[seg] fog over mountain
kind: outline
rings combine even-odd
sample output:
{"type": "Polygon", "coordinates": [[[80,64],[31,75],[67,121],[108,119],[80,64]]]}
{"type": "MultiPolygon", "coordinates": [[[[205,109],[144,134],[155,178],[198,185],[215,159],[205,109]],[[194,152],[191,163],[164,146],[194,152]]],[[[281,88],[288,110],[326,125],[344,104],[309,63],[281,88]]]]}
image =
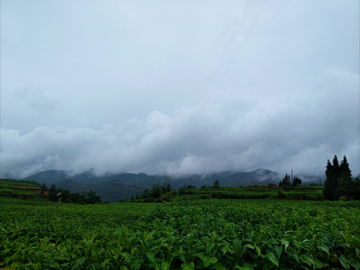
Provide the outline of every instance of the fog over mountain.
{"type": "Polygon", "coordinates": [[[46,170],[66,170],[76,174],[92,169],[97,176],[127,172],[179,176],[195,174],[201,175],[227,171],[251,171],[262,167],[284,175],[293,169],[296,175],[324,175],[327,158],[347,156],[353,175],[360,174],[359,123],[359,1],[209,1],[104,1],[14,1],[1,1],[1,176],[8,175],[21,178],[46,170]]]}

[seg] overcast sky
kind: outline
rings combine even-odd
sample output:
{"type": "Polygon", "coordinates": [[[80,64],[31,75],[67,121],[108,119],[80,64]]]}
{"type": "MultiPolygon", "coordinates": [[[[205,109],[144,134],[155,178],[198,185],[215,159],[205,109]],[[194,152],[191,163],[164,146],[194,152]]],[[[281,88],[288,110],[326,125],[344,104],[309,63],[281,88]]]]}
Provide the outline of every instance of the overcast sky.
{"type": "Polygon", "coordinates": [[[78,172],[93,168],[97,174],[124,172],[166,173],[175,175],[224,171],[247,171],[263,168],[285,173],[293,169],[295,175],[324,174],[327,159],[347,156],[353,175],[359,174],[359,0],[237,1],[214,0],[198,1],[109,1],[37,0],[33,1],[1,0],[1,174],[10,173],[18,177],[24,177],[37,172],[50,169],[72,170],[78,172]]]}

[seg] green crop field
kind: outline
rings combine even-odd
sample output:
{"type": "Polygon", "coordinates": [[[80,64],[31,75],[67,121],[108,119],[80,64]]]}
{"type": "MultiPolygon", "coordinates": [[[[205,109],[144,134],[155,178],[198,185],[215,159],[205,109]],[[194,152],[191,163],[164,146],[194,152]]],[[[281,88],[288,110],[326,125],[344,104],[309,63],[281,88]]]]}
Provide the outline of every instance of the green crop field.
{"type": "Polygon", "coordinates": [[[41,187],[41,185],[40,184],[34,181],[21,181],[9,179],[0,179],[0,200],[4,197],[25,198],[35,200],[43,200],[39,195],[41,187]]]}
{"type": "Polygon", "coordinates": [[[234,187],[222,187],[215,189],[210,187],[197,189],[189,189],[181,190],[173,200],[181,200],[185,198],[190,198],[190,199],[210,197],[221,199],[264,199],[269,197],[273,198],[278,197],[278,191],[282,189],[283,195],[289,199],[306,200],[324,200],[323,193],[323,186],[307,186],[289,187],[281,188],[277,187],[271,188],[269,186],[259,185],[254,186],[234,187]]]}
{"type": "Polygon", "coordinates": [[[2,198],[0,202],[0,268],[23,269],[196,269],[360,269],[360,202],[295,201],[283,200],[217,200],[213,199],[188,201],[181,200],[171,203],[156,204],[134,203],[125,203],[85,205],[46,203],[23,200],[18,200],[14,202],[12,198],[2,198]]]}

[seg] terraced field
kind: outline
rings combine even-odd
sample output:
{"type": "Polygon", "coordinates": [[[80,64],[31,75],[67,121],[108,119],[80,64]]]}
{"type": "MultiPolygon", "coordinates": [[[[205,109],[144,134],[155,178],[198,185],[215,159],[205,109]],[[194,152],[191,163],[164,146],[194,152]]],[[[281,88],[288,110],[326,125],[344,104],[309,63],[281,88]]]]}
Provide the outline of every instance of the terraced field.
{"type": "Polygon", "coordinates": [[[0,179],[0,197],[8,197],[19,198],[19,197],[23,199],[25,198],[30,199],[41,200],[40,196],[39,195],[41,192],[41,185],[38,183],[34,181],[21,181],[9,179],[0,179]]]}

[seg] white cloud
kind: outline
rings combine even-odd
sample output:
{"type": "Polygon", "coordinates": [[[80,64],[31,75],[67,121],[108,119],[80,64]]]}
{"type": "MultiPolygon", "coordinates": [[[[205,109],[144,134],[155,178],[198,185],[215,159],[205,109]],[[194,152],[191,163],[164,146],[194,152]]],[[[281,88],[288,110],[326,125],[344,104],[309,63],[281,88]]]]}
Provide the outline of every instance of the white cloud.
{"type": "Polygon", "coordinates": [[[359,2],[355,0],[345,1],[273,1],[265,3],[261,1],[190,1],[168,2],[158,1],[86,2],[76,1],[26,2],[13,0],[1,2],[2,31],[1,84],[1,173],[8,172],[23,176],[40,170],[53,169],[70,169],[77,171],[93,168],[99,173],[124,171],[156,173],[165,172],[177,174],[226,170],[251,170],[259,167],[288,172],[291,168],[307,173],[321,172],[328,157],[346,154],[354,171],[359,172],[359,141],[359,2]]]}
{"type": "Polygon", "coordinates": [[[22,176],[42,170],[51,169],[68,169],[79,171],[94,168],[97,173],[130,171],[137,172],[158,173],[165,172],[172,174],[205,173],[226,170],[247,170],[265,168],[281,171],[289,171],[293,168],[297,173],[310,174],[323,174],[326,159],[331,159],[334,154],[347,156],[354,172],[360,172],[355,164],[359,164],[358,147],[359,126],[358,117],[359,106],[357,102],[359,95],[357,88],[359,76],[332,68],[320,74],[320,79],[309,98],[300,100],[295,97],[280,107],[270,105],[262,109],[260,104],[255,105],[228,95],[219,95],[217,100],[214,98],[198,106],[178,108],[171,117],[158,111],[151,112],[144,122],[136,119],[127,121],[121,127],[110,124],[105,125],[100,129],[59,127],[40,127],[27,134],[20,136],[18,131],[2,129],[2,171],[17,174],[22,176]],[[335,91],[339,93],[329,95],[335,91]]]}

